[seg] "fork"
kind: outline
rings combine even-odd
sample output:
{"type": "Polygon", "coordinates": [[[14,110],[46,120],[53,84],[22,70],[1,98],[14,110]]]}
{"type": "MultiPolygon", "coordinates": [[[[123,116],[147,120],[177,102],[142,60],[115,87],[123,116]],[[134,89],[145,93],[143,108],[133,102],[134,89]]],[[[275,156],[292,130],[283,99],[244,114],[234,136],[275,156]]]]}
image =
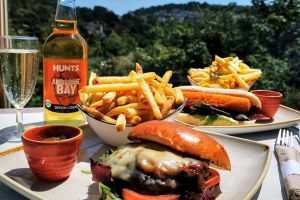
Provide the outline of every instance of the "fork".
{"type": "Polygon", "coordinates": [[[276,140],[276,145],[286,146],[289,147],[293,148],[294,147],[293,140],[293,133],[290,131],[286,129],[280,129],[278,135],[278,136],[276,140]]]}

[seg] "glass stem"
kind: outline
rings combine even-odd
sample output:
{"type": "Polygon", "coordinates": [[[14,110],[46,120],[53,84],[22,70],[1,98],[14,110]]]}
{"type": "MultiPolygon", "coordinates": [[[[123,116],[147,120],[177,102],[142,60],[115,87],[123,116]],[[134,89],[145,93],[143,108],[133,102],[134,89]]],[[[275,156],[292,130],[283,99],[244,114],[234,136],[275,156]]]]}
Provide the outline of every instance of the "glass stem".
{"type": "Polygon", "coordinates": [[[23,112],[22,114],[23,109],[22,108],[20,109],[16,109],[16,123],[17,135],[20,136],[22,135],[24,129],[23,124],[23,112]]]}

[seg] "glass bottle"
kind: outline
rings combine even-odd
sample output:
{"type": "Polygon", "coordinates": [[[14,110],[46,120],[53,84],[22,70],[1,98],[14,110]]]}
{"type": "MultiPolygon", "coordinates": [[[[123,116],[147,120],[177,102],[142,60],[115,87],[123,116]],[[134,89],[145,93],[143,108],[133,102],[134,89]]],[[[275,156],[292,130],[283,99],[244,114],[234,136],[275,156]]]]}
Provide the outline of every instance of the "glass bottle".
{"type": "Polygon", "coordinates": [[[78,125],[82,124],[86,121],[77,108],[76,104],[80,102],[78,92],[83,86],[87,84],[88,47],[83,37],[79,33],[77,27],[77,19],[75,5],[75,0],[58,0],[55,21],[55,26],[51,34],[44,43],[43,50],[43,70],[44,92],[43,100],[44,114],[44,119],[46,124],[53,123],[64,123],[78,125]]]}

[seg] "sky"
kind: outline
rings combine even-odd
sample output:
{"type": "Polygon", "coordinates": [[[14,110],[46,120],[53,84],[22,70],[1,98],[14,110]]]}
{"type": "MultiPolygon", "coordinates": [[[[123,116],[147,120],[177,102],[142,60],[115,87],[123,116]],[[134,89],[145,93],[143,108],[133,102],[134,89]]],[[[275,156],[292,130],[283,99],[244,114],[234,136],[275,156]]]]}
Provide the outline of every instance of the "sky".
{"type": "MultiPolygon", "coordinates": [[[[76,0],[76,5],[80,7],[87,7],[92,8],[95,6],[101,6],[106,8],[110,10],[119,15],[122,15],[130,11],[133,11],[140,8],[147,8],[152,6],[163,5],[171,3],[187,3],[192,1],[184,0],[76,0]]],[[[251,0],[204,0],[198,1],[194,0],[194,1],[202,3],[206,2],[210,4],[219,4],[226,5],[231,2],[235,2],[239,5],[251,5],[251,0]]]]}

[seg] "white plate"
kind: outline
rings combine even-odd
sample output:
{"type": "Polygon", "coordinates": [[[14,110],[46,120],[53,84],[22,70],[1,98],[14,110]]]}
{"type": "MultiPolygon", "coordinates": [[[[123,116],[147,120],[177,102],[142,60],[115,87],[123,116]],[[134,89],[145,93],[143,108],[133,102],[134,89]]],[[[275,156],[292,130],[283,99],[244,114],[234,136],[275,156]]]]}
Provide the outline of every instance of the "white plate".
{"type": "MultiPolygon", "coordinates": [[[[43,182],[36,180],[29,168],[23,151],[20,151],[0,157],[0,181],[10,187],[14,190],[30,199],[45,199],[49,200],[66,199],[99,199],[98,184],[92,181],[91,175],[82,173],[81,170],[89,170],[89,163],[86,159],[93,154],[93,158],[98,158],[104,152],[111,147],[102,144],[99,139],[88,126],[83,127],[84,133],[84,140],[81,154],[80,163],[77,163],[70,176],[67,180],[55,183],[43,182]]],[[[218,170],[221,176],[221,186],[222,194],[216,199],[221,200],[248,200],[255,194],[261,185],[269,167],[271,156],[271,151],[269,146],[248,140],[236,138],[231,136],[213,133],[208,133],[225,146],[230,157],[232,168],[231,172],[218,170]]]]}
{"type": "Polygon", "coordinates": [[[194,126],[181,122],[177,120],[176,121],[187,125],[192,127],[198,130],[210,131],[215,132],[226,134],[242,134],[255,132],[259,132],[273,130],[290,127],[297,125],[300,121],[300,111],[295,110],[291,108],[281,105],[278,111],[274,117],[274,118],[273,122],[267,123],[257,123],[249,125],[226,126],[194,126]]]}

